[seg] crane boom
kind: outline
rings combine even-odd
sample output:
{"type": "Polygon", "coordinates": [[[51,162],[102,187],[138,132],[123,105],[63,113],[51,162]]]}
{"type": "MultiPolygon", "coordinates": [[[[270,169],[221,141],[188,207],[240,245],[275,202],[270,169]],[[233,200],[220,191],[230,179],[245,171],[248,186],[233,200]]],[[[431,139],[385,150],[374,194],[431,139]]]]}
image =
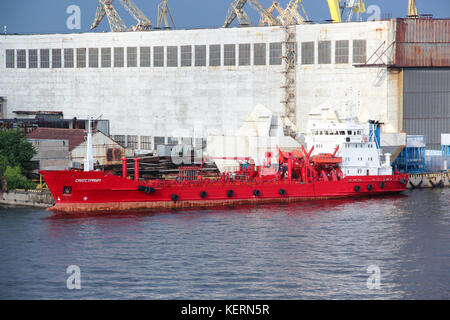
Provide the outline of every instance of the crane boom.
{"type": "Polygon", "coordinates": [[[123,6],[138,23],[136,26],[132,27],[133,32],[134,31],[147,31],[151,30],[152,24],[151,22],[137,6],[130,0],[120,0],[120,1],[123,6]]]}
{"type": "Polygon", "coordinates": [[[248,0],[249,4],[259,13],[262,18],[263,16],[268,23],[270,26],[280,25],[280,22],[270,13],[256,0],[248,0]]]}
{"type": "Polygon", "coordinates": [[[95,18],[93,23],[90,28],[91,30],[97,27],[104,17],[106,15],[112,32],[120,32],[127,31],[127,27],[115,9],[112,4],[114,0],[99,0],[98,4],[95,18]]]}
{"type": "Polygon", "coordinates": [[[243,9],[244,6],[247,2],[247,0],[234,0],[231,4],[228,10],[227,16],[224,25],[221,27],[225,28],[229,27],[233,21],[237,18],[238,18],[240,25],[250,25],[251,22],[248,16],[243,9]]]}
{"type": "Polygon", "coordinates": [[[147,31],[151,30],[152,25],[150,20],[143,14],[141,10],[137,8],[135,4],[130,0],[119,0],[123,6],[138,22],[136,26],[129,28],[127,26],[121,18],[112,4],[114,0],[99,0],[97,8],[96,15],[92,24],[90,28],[92,30],[96,28],[100,23],[106,14],[112,32],[137,31],[147,31]]]}

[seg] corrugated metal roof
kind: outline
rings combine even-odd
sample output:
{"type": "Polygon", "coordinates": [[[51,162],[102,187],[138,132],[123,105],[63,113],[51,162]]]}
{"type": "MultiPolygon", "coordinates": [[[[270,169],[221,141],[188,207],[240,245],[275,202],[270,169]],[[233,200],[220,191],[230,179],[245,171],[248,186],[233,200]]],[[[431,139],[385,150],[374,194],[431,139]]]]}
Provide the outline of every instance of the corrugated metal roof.
{"type": "Polygon", "coordinates": [[[450,67],[450,19],[399,19],[395,20],[396,26],[396,47],[394,59],[394,66],[399,67],[450,67]]]}
{"type": "Polygon", "coordinates": [[[41,139],[64,140],[69,140],[69,151],[71,151],[80,144],[85,141],[86,132],[82,129],[70,129],[48,128],[38,128],[33,131],[26,136],[30,139],[41,139]]]}

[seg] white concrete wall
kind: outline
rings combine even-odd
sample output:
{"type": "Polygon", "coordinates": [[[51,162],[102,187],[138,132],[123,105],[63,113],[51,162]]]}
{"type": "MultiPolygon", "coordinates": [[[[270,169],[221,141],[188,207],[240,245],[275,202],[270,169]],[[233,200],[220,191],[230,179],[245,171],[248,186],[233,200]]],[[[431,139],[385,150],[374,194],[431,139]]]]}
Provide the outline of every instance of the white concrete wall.
{"type": "MultiPolygon", "coordinates": [[[[283,29],[278,27],[243,28],[165,31],[125,33],[101,33],[34,35],[0,35],[0,95],[8,98],[8,117],[15,117],[13,110],[37,110],[64,111],[64,118],[95,116],[101,115],[110,121],[112,135],[176,136],[192,135],[195,127],[196,134],[233,134],[256,104],[261,103],[276,113],[283,112],[284,91],[281,87],[284,83],[284,66],[269,65],[269,43],[285,41],[286,36],[283,29]],[[191,67],[109,68],[5,69],[5,49],[17,49],[130,47],[151,46],[153,51],[154,46],[178,46],[178,63],[180,64],[180,46],[222,44],[221,58],[223,63],[223,44],[267,43],[267,66],[253,66],[253,45],[251,49],[251,66],[191,67]]],[[[297,43],[300,51],[302,41],[315,41],[316,64],[302,66],[298,56],[297,93],[297,121],[300,131],[304,131],[307,112],[316,105],[339,103],[344,100],[344,90],[351,87],[361,92],[360,109],[361,118],[381,120],[386,123],[386,129],[395,133],[398,129],[398,96],[389,89],[389,78],[377,79],[379,68],[354,68],[351,62],[352,52],[351,39],[367,39],[368,44],[367,53],[368,57],[389,35],[390,22],[367,22],[360,23],[325,24],[297,26],[297,43]],[[334,40],[350,40],[350,63],[345,65],[334,65],[334,40]],[[332,40],[332,65],[317,65],[317,44],[318,40],[332,40]]],[[[207,46],[207,66],[210,48],[207,46]]],[[[236,46],[236,59],[238,62],[238,50],[236,46]]]]}

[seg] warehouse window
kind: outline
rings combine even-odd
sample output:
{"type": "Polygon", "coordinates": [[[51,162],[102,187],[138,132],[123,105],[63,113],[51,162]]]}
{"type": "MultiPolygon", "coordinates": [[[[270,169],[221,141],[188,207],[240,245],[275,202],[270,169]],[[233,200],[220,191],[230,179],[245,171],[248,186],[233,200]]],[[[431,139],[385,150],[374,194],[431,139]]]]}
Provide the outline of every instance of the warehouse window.
{"type": "Polygon", "coordinates": [[[269,61],[270,65],[281,65],[282,63],[282,43],[270,43],[269,54],[269,61]]]}
{"type": "Polygon", "coordinates": [[[224,47],[224,65],[227,66],[232,66],[236,65],[236,46],[233,44],[225,44],[224,47]]]}
{"type": "Polygon", "coordinates": [[[107,68],[111,67],[111,48],[101,48],[101,67],[103,68],[107,68]]]}
{"type": "Polygon", "coordinates": [[[165,143],[165,137],[154,137],[154,144],[156,149],[158,145],[164,145],[165,143]]]}
{"type": "Polygon", "coordinates": [[[151,51],[150,47],[140,47],[140,67],[150,67],[151,65],[151,51]]]}
{"type": "Polygon", "coordinates": [[[250,65],[250,52],[251,48],[250,44],[239,44],[239,62],[238,62],[240,66],[245,66],[250,65]]]}
{"type": "Polygon", "coordinates": [[[348,63],[349,49],[349,41],[347,40],[338,40],[340,41],[336,41],[335,56],[335,63],[337,64],[348,63]]]}
{"type": "Polygon", "coordinates": [[[40,52],[40,68],[49,68],[50,66],[50,53],[49,49],[41,49],[40,52]]]}
{"type": "Polygon", "coordinates": [[[153,63],[154,67],[164,67],[164,47],[160,46],[156,47],[154,47],[154,61],[153,63]]]}
{"type": "Polygon", "coordinates": [[[38,66],[38,51],[35,49],[31,49],[28,51],[29,61],[29,68],[37,68],[38,66]]]}
{"type": "Polygon", "coordinates": [[[366,40],[353,40],[353,63],[365,63],[366,61],[366,40]]]}
{"type": "Polygon", "coordinates": [[[140,139],[140,149],[145,150],[151,150],[151,137],[149,136],[141,136],[140,139]]]}
{"type": "Polygon", "coordinates": [[[178,65],[178,50],[177,46],[168,46],[167,49],[167,67],[177,67],[178,65]]]}
{"type": "Polygon", "coordinates": [[[209,65],[212,66],[220,66],[221,64],[221,46],[219,45],[210,45],[209,50],[209,65]]]}
{"type": "Polygon", "coordinates": [[[13,50],[6,50],[6,68],[14,68],[15,66],[15,51],[13,50]]]}
{"type": "Polygon", "coordinates": [[[318,63],[321,64],[331,64],[331,41],[319,41],[318,46],[318,63]]]}
{"type": "Polygon", "coordinates": [[[85,68],[86,66],[86,48],[77,48],[76,52],[76,56],[77,66],[79,68],[85,68]]]}
{"type": "Polygon", "coordinates": [[[188,45],[184,46],[181,46],[181,66],[184,67],[188,66],[192,66],[192,46],[188,45]]]}
{"type": "Polygon", "coordinates": [[[52,68],[61,68],[62,66],[62,64],[61,49],[52,49],[52,68]]]}
{"type": "Polygon", "coordinates": [[[25,68],[27,67],[26,60],[26,50],[20,49],[22,50],[17,50],[17,68],[25,68]]]}
{"type": "Polygon", "coordinates": [[[136,149],[138,148],[138,137],[135,135],[128,135],[127,138],[127,148],[136,149]]]}
{"type": "Polygon", "coordinates": [[[302,63],[303,64],[314,64],[314,55],[315,57],[314,48],[314,42],[302,42],[302,48],[301,52],[302,58],[301,57],[302,63]]]}
{"type": "Polygon", "coordinates": [[[72,49],[64,49],[64,67],[67,68],[73,68],[74,66],[74,50],[72,49]]]}
{"type": "Polygon", "coordinates": [[[127,67],[137,67],[137,47],[127,47],[127,67]]]}
{"type": "Polygon", "coordinates": [[[89,48],[89,67],[92,68],[98,68],[99,64],[99,49],[97,48],[89,48]]]}
{"type": "Polygon", "coordinates": [[[122,146],[125,146],[125,135],[112,135],[111,138],[116,142],[122,146]]]}
{"type": "Polygon", "coordinates": [[[254,65],[266,65],[266,44],[264,43],[255,43],[254,46],[254,65]]]}
{"type": "Polygon", "coordinates": [[[118,68],[124,67],[124,48],[122,47],[115,47],[114,50],[114,67],[120,67],[118,68]]]}
{"type": "Polygon", "coordinates": [[[195,48],[195,66],[206,66],[206,45],[196,45],[195,48]]]}

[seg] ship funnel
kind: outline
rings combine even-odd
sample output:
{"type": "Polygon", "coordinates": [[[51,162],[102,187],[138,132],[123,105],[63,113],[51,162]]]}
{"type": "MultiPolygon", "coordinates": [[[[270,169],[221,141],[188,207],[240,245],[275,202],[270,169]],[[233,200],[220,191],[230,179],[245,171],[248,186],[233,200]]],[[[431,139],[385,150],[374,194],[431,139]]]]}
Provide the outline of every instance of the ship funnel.
{"type": "Polygon", "coordinates": [[[92,124],[92,117],[89,117],[88,124],[88,130],[86,144],[87,145],[86,150],[86,157],[84,160],[84,171],[92,171],[93,169],[93,155],[92,136],[92,128],[91,130],[92,124]]]}
{"type": "Polygon", "coordinates": [[[391,154],[389,153],[385,153],[385,160],[384,165],[385,167],[389,167],[391,164],[390,165],[391,161],[391,154]]]}

